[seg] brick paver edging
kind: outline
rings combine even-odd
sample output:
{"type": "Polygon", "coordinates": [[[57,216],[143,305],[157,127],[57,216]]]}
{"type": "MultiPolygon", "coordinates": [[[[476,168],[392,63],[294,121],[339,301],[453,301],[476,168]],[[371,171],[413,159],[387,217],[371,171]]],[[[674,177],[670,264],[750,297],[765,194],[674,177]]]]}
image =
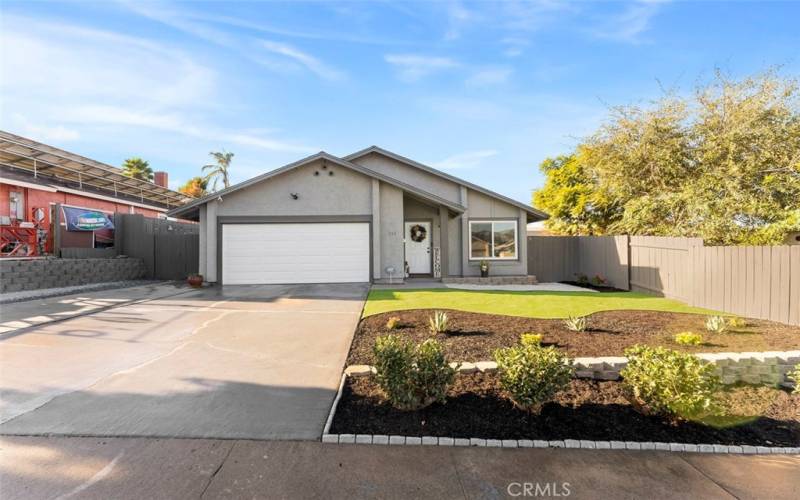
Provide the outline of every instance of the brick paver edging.
{"type": "MultiPolygon", "coordinates": [[[[800,447],[772,447],[741,445],[699,444],[652,442],[573,440],[506,440],[475,438],[461,438],[426,436],[419,437],[391,435],[347,434],[330,434],[330,430],[347,377],[373,376],[375,368],[368,365],[352,365],[347,367],[342,375],[338,390],[324,427],[321,439],[323,443],[350,444],[397,445],[464,446],[505,448],[570,448],[577,449],[646,450],[682,452],[733,454],[800,454],[800,447]]],[[[731,360],[737,363],[744,359],[747,366],[753,359],[757,365],[765,365],[765,360],[778,359],[785,365],[791,361],[795,363],[800,362],[800,351],[782,352],[696,354],[700,358],[716,363],[722,362],[720,368],[724,369],[731,360]]],[[[592,366],[585,361],[592,360],[595,368],[602,368],[603,375],[597,378],[609,380],[611,370],[619,371],[627,362],[626,358],[615,357],[611,358],[578,358],[574,361],[578,368],[592,366]]],[[[459,369],[460,373],[489,372],[496,370],[496,362],[461,363],[459,369]]],[[[596,378],[587,374],[587,378],[596,378]]]]}

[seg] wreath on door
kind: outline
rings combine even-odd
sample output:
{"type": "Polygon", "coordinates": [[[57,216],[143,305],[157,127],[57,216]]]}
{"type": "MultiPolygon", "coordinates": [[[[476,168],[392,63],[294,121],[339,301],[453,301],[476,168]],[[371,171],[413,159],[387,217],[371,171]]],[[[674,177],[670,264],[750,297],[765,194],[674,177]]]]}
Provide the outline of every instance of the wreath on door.
{"type": "Polygon", "coordinates": [[[423,242],[426,238],[427,234],[427,230],[423,225],[416,224],[410,227],[410,237],[412,241],[417,242],[423,242]]]}

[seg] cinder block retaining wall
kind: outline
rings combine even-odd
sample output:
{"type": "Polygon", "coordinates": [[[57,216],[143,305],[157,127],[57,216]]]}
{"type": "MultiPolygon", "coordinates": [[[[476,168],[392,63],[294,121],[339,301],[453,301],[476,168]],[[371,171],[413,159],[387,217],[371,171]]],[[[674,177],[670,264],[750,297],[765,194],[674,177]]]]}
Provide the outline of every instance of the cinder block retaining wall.
{"type": "Polygon", "coordinates": [[[145,263],[141,259],[131,258],[97,259],[54,259],[40,259],[20,260],[0,259],[0,293],[12,292],[81,285],[93,283],[130,280],[143,278],[146,273],[145,263]]]}
{"type": "MultiPolygon", "coordinates": [[[[793,384],[785,375],[800,363],[800,350],[796,351],[772,352],[716,353],[705,353],[695,354],[699,358],[716,365],[718,374],[723,384],[731,384],[742,382],[751,384],[782,385],[790,386],[793,384]]],[[[573,360],[576,369],[575,376],[579,378],[587,378],[599,380],[620,380],[620,371],[627,365],[627,357],[578,357],[573,360]]],[[[470,373],[478,371],[487,372],[495,371],[498,367],[493,361],[473,362],[460,363],[459,372],[470,373]]],[[[375,373],[375,368],[367,365],[351,365],[344,372],[349,376],[368,376],[375,373]]]]}

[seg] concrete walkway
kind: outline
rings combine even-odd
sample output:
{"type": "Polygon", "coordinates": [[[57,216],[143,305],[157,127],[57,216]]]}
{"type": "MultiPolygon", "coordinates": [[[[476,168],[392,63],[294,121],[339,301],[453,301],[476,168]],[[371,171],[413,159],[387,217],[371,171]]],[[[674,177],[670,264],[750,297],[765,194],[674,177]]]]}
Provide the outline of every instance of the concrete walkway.
{"type": "Polygon", "coordinates": [[[308,442],[248,441],[180,439],[0,437],[0,481],[4,500],[57,498],[118,499],[161,498],[411,498],[450,499],[546,497],[637,499],[738,498],[797,499],[800,495],[800,456],[746,456],[566,449],[509,449],[332,445],[308,442]]]}
{"type": "Polygon", "coordinates": [[[318,439],[337,389],[351,339],[361,312],[368,285],[319,285],[215,287],[199,290],[156,287],[122,299],[131,303],[97,311],[89,310],[74,318],[0,335],[0,434],[191,437],[277,439],[318,439]]]}

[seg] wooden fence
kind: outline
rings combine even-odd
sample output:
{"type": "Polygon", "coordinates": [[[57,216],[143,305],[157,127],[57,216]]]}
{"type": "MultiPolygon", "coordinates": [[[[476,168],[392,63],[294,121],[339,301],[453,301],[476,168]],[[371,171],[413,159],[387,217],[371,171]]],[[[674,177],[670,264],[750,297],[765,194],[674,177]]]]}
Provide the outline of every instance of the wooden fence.
{"type": "Polygon", "coordinates": [[[528,241],[528,270],[542,282],[573,280],[576,273],[589,275],[602,274],[616,287],[674,298],[695,306],[751,317],[796,325],[800,325],[800,246],[724,247],[705,247],[702,239],[640,236],[592,237],[553,237],[529,236],[528,241]]]}
{"type": "Polygon", "coordinates": [[[600,275],[606,278],[614,287],[629,290],[628,241],[627,236],[577,237],[560,237],[528,236],[528,273],[536,276],[539,281],[544,282],[575,281],[577,274],[584,274],[590,277],[600,275]]]}
{"type": "Polygon", "coordinates": [[[178,280],[184,279],[190,274],[197,273],[199,264],[199,225],[149,218],[136,214],[117,214],[115,218],[115,247],[120,254],[141,258],[147,268],[148,278],[178,280]]]}

